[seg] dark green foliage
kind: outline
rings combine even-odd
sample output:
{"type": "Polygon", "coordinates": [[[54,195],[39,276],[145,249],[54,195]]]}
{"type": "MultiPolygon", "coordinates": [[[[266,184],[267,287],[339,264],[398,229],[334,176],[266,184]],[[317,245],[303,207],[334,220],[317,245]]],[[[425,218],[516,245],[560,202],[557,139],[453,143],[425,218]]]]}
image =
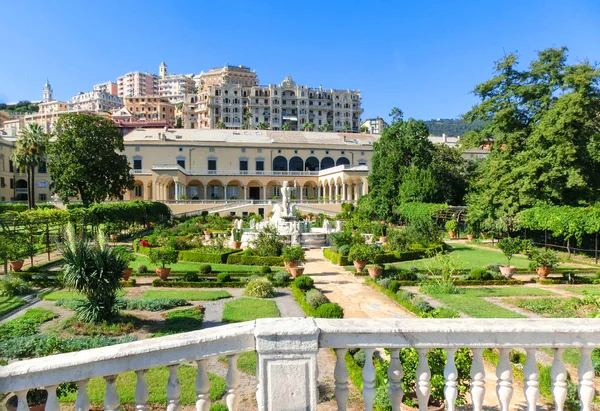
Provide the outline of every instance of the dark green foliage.
{"type": "Polygon", "coordinates": [[[197,273],[195,272],[189,272],[184,275],[184,280],[187,282],[194,282],[199,281],[199,277],[197,273]]]}
{"type": "Polygon", "coordinates": [[[157,247],[155,248],[151,248],[148,255],[149,261],[153,264],[162,266],[163,269],[168,265],[176,263],[178,260],[178,254],[177,250],[170,248],[157,247]]]}
{"type": "Polygon", "coordinates": [[[146,265],[142,264],[139,264],[137,268],[137,273],[140,274],[144,274],[148,273],[148,269],[146,265]]]}
{"type": "Polygon", "coordinates": [[[155,279],[152,283],[153,287],[183,288],[241,288],[245,287],[246,283],[241,281],[233,281],[225,283],[214,281],[209,281],[211,280],[193,282],[181,281],[164,281],[159,279],[155,279]]]}
{"type": "Polygon", "coordinates": [[[202,247],[201,249],[197,249],[182,251],[179,252],[179,259],[183,261],[198,262],[210,263],[217,264],[227,263],[229,257],[234,255],[239,254],[240,250],[236,250],[224,249],[218,252],[206,252],[202,247]]]}
{"type": "Polygon", "coordinates": [[[273,280],[276,285],[285,286],[287,285],[290,279],[290,274],[286,271],[280,271],[276,273],[275,274],[273,280]]]}
{"type": "Polygon", "coordinates": [[[353,354],[353,356],[354,360],[359,367],[364,368],[365,363],[366,359],[364,350],[360,349],[358,351],[353,354]]]}
{"type": "Polygon", "coordinates": [[[231,281],[231,277],[229,273],[225,272],[224,272],[217,274],[217,281],[220,282],[227,282],[231,281]]]}
{"type": "Polygon", "coordinates": [[[252,244],[252,248],[255,254],[262,257],[271,256],[280,256],[286,244],[283,238],[279,236],[275,227],[268,225],[262,230],[258,232],[252,244]]]}
{"type": "Polygon", "coordinates": [[[281,257],[272,257],[250,256],[246,256],[239,254],[231,254],[227,259],[227,264],[238,265],[266,266],[283,266],[283,261],[281,257]]]}
{"type": "Polygon", "coordinates": [[[57,138],[48,148],[48,166],[52,179],[51,189],[59,195],[64,203],[68,203],[70,197],[79,196],[85,206],[113,197],[120,198],[124,189],[133,189],[134,178],[130,171],[130,167],[126,156],[118,153],[124,150],[123,137],[110,119],[86,114],[70,113],[61,116],[56,124],[57,138]]]}
{"type": "Polygon", "coordinates": [[[463,137],[467,132],[481,128],[486,124],[482,121],[467,122],[462,119],[433,119],[424,121],[429,130],[430,135],[435,136],[441,136],[443,135],[455,137],[459,136],[463,137]]]}
{"type": "Polygon", "coordinates": [[[268,266],[261,266],[259,269],[259,273],[262,274],[267,274],[271,273],[271,268],[268,266]]]}
{"type": "Polygon", "coordinates": [[[388,289],[389,290],[395,293],[400,289],[400,283],[396,280],[391,280],[387,287],[388,289]]]}
{"type": "Polygon", "coordinates": [[[485,268],[475,268],[470,271],[468,275],[468,279],[479,281],[483,281],[492,280],[493,278],[492,274],[488,272],[485,268]]]}
{"type": "Polygon", "coordinates": [[[325,303],[317,307],[317,318],[344,318],[344,313],[342,307],[335,303],[325,303]]]}
{"type": "Polygon", "coordinates": [[[325,297],[321,291],[313,288],[314,289],[311,289],[306,292],[305,297],[307,304],[316,309],[321,305],[329,302],[329,300],[325,297]]]}
{"type": "Polygon", "coordinates": [[[152,299],[138,298],[133,298],[131,299],[118,299],[117,303],[120,309],[129,310],[157,311],[161,311],[181,306],[191,305],[185,299],[163,298],[152,299]]]}
{"type": "Polygon", "coordinates": [[[12,320],[6,322],[0,325],[0,341],[16,337],[24,337],[38,334],[40,325],[57,317],[57,314],[49,310],[41,308],[31,308],[24,314],[12,320]]]}
{"type": "Polygon", "coordinates": [[[209,274],[212,272],[212,268],[211,265],[207,264],[204,264],[199,267],[199,273],[202,274],[209,274]]]}
{"type": "MultiPolygon", "coordinates": [[[[19,276],[15,275],[7,275],[0,279],[0,296],[10,297],[24,295],[31,293],[32,291],[31,289],[23,277],[23,275],[19,276]]],[[[31,277],[31,274],[28,275],[31,277]]]]}
{"type": "Polygon", "coordinates": [[[0,103],[0,111],[5,111],[9,113],[31,113],[38,112],[39,108],[37,103],[31,103],[30,101],[24,100],[17,103],[12,104],[0,103]]]}
{"type": "Polygon", "coordinates": [[[308,276],[304,276],[297,277],[294,281],[295,286],[299,288],[301,290],[305,292],[309,290],[314,287],[314,282],[312,278],[308,276]]]}

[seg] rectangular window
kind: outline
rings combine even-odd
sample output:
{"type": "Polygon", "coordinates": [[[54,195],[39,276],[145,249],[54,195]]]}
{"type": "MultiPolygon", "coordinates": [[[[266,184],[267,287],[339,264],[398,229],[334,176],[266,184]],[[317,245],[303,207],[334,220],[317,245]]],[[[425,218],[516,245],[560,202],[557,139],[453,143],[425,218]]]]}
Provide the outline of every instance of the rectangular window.
{"type": "Polygon", "coordinates": [[[208,170],[211,171],[216,171],[217,169],[217,160],[215,159],[209,159],[208,162],[208,170]]]}
{"type": "Polygon", "coordinates": [[[9,172],[13,173],[14,171],[14,165],[12,160],[9,160],[9,172]]]}
{"type": "Polygon", "coordinates": [[[178,158],[177,163],[181,168],[185,169],[185,159],[179,159],[178,158]]]}
{"type": "Polygon", "coordinates": [[[47,166],[46,161],[41,161],[38,167],[38,171],[40,174],[44,174],[47,173],[47,166]]]}
{"type": "Polygon", "coordinates": [[[239,161],[239,170],[242,171],[247,171],[248,169],[248,160],[246,159],[244,159],[239,161]]]}
{"type": "Polygon", "coordinates": [[[10,189],[14,189],[14,179],[11,178],[10,181],[10,189]]]}
{"type": "Polygon", "coordinates": [[[44,194],[40,193],[39,196],[39,201],[47,201],[47,194],[44,194]]]}
{"type": "Polygon", "coordinates": [[[0,187],[2,188],[6,187],[5,179],[4,177],[0,177],[0,187]]]}
{"type": "Polygon", "coordinates": [[[264,160],[260,159],[261,160],[256,160],[256,171],[264,171],[264,160]]]}
{"type": "Polygon", "coordinates": [[[142,159],[134,159],[133,162],[133,169],[136,170],[141,170],[142,168],[142,159]]]}

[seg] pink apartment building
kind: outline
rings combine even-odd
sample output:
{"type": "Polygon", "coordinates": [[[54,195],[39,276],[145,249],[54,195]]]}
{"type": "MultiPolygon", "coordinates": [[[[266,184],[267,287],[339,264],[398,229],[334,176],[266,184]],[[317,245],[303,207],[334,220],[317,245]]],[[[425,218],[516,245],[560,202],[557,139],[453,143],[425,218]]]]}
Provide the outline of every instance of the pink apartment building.
{"type": "Polygon", "coordinates": [[[133,97],[137,96],[140,97],[158,95],[158,76],[149,73],[139,72],[132,72],[118,78],[117,82],[118,88],[118,96],[122,98],[127,97],[133,97]]]}

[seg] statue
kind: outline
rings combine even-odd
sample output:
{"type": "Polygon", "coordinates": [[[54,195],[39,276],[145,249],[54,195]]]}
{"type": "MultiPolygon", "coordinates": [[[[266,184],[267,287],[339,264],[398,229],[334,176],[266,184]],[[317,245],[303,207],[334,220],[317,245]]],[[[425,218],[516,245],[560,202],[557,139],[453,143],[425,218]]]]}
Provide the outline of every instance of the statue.
{"type": "Polygon", "coordinates": [[[332,228],[332,227],[328,219],[324,219],[323,224],[323,228],[326,233],[327,233],[331,232],[332,228]]]}
{"type": "Polygon", "coordinates": [[[251,220],[250,218],[250,224],[249,222],[250,228],[250,229],[254,230],[255,229],[256,221],[253,217],[251,220]]]}
{"type": "Polygon", "coordinates": [[[280,190],[281,191],[282,201],[282,208],[281,212],[283,216],[288,216],[291,214],[290,205],[291,193],[292,195],[293,188],[289,187],[289,183],[288,181],[284,181],[282,186],[280,190]]]}

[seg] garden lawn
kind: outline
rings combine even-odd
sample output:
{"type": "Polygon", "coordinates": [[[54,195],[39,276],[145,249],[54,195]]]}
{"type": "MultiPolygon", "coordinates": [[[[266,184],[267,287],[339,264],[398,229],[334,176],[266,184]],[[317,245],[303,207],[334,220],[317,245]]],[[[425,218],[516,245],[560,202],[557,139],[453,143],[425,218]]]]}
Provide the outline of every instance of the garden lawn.
{"type": "Polygon", "coordinates": [[[169,298],[180,299],[184,299],[190,301],[212,301],[225,298],[229,298],[232,296],[229,292],[222,290],[209,291],[179,290],[149,290],[143,293],[142,298],[147,299],[165,299],[169,298]]]}
{"type": "MultiPolygon", "coordinates": [[[[149,370],[146,376],[146,380],[149,392],[149,396],[148,400],[149,404],[166,404],[167,400],[165,386],[169,376],[169,371],[167,367],[157,367],[149,370]]],[[[181,405],[194,405],[196,398],[195,380],[198,368],[186,365],[181,365],[178,370],[178,374],[181,388],[181,405]]],[[[117,390],[121,404],[135,404],[135,391],[137,378],[135,372],[130,371],[119,375],[117,378],[117,390]]],[[[99,406],[103,405],[106,386],[104,378],[91,378],[87,387],[87,390],[91,404],[99,406]]],[[[210,386],[210,392],[209,396],[212,401],[216,401],[224,395],[226,388],[224,379],[213,374],[209,374],[210,386]]],[[[75,403],[77,392],[76,390],[59,398],[60,403],[75,403]]]]}
{"type": "MultiPolygon", "coordinates": [[[[193,262],[179,262],[168,266],[175,272],[198,272],[201,265],[209,264],[212,268],[213,271],[224,272],[254,272],[259,273],[260,266],[237,265],[193,262]]],[[[134,253],[135,260],[128,265],[135,270],[141,264],[146,265],[146,266],[150,272],[149,275],[154,275],[153,271],[156,267],[155,265],[151,264],[149,260],[146,256],[134,253]]],[[[282,268],[280,267],[273,267],[272,269],[274,272],[282,268]]]]}
{"type": "MultiPolygon", "coordinates": [[[[42,299],[50,301],[54,301],[64,299],[81,299],[85,298],[83,295],[73,290],[67,289],[60,289],[62,290],[53,291],[46,294],[42,295],[42,299]]],[[[120,290],[117,292],[117,296],[121,297],[121,296],[125,295],[126,291],[124,290],[120,290]]]]}
{"type": "Polygon", "coordinates": [[[496,297],[519,296],[537,296],[554,295],[551,291],[534,288],[516,287],[484,287],[480,288],[461,288],[461,294],[441,294],[432,296],[451,308],[477,318],[525,318],[525,316],[508,309],[496,305],[483,299],[483,297],[496,297]]]}
{"type": "Polygon", "coordinates": [[[539,298],[531,299],[517,298],[507,299],[506,302],[521,308],[526,309],[544,317],[557,318],[586,318],[587,315],[597,310],[594,305],[586,304],[582,304],[576,297],[568,298],[558,298],[539,298]]]}
{"type": "Polygon", "coordinates": [[[0,296],[0,317],[7,313],[15,309],[16,308],[26,304],[24,300],[18,297],[6,297],[0,296]]]}
{"type": "MultiPolygon", "coordinates": [[[[466,269],[479,268],[493,264],[506,265],[506,258],[502,252],[471,247],[460,244],[451,244],[451,254],[456,260],[458,269],[466,269]]],[[[413,267],[423,270],[427,270],[427,263],[432,259],[423,259],[419,260],[404,261],[398,263],[386,264],[386,267],[392,267],[406,269],[413,267]]],[[[529,260],[523,257],[514,256],[511,260],[511,265],[526,270],[529,266],[529,260]]]]}
{"type": "Polygon", "coordinates": [[[558,287],[559,289],[570,292],[583,295],[585,293],[584,292],[589,294],[591,295],[600,296],[600,285],[593,285],[575,286],[572,285],[568,286],[564,286],[558,287]]]}
{"type": "MultiPolygon", "coordinates": [[[[226,303],[223,312],[223,321],[228,322],[239,322],[248,321],[260,318],[264,318],[281,317],[274,301],[250,298],[240,298],[226,303]]],[[[247,374],[252,375],[256,375],[256,367],[257,361],[256,352],[252,351],[241,354],[237,362],[238,369],[247,374]]],[[[227,362],[227,357],[220,357],[219,361],[227,362]]]]}

